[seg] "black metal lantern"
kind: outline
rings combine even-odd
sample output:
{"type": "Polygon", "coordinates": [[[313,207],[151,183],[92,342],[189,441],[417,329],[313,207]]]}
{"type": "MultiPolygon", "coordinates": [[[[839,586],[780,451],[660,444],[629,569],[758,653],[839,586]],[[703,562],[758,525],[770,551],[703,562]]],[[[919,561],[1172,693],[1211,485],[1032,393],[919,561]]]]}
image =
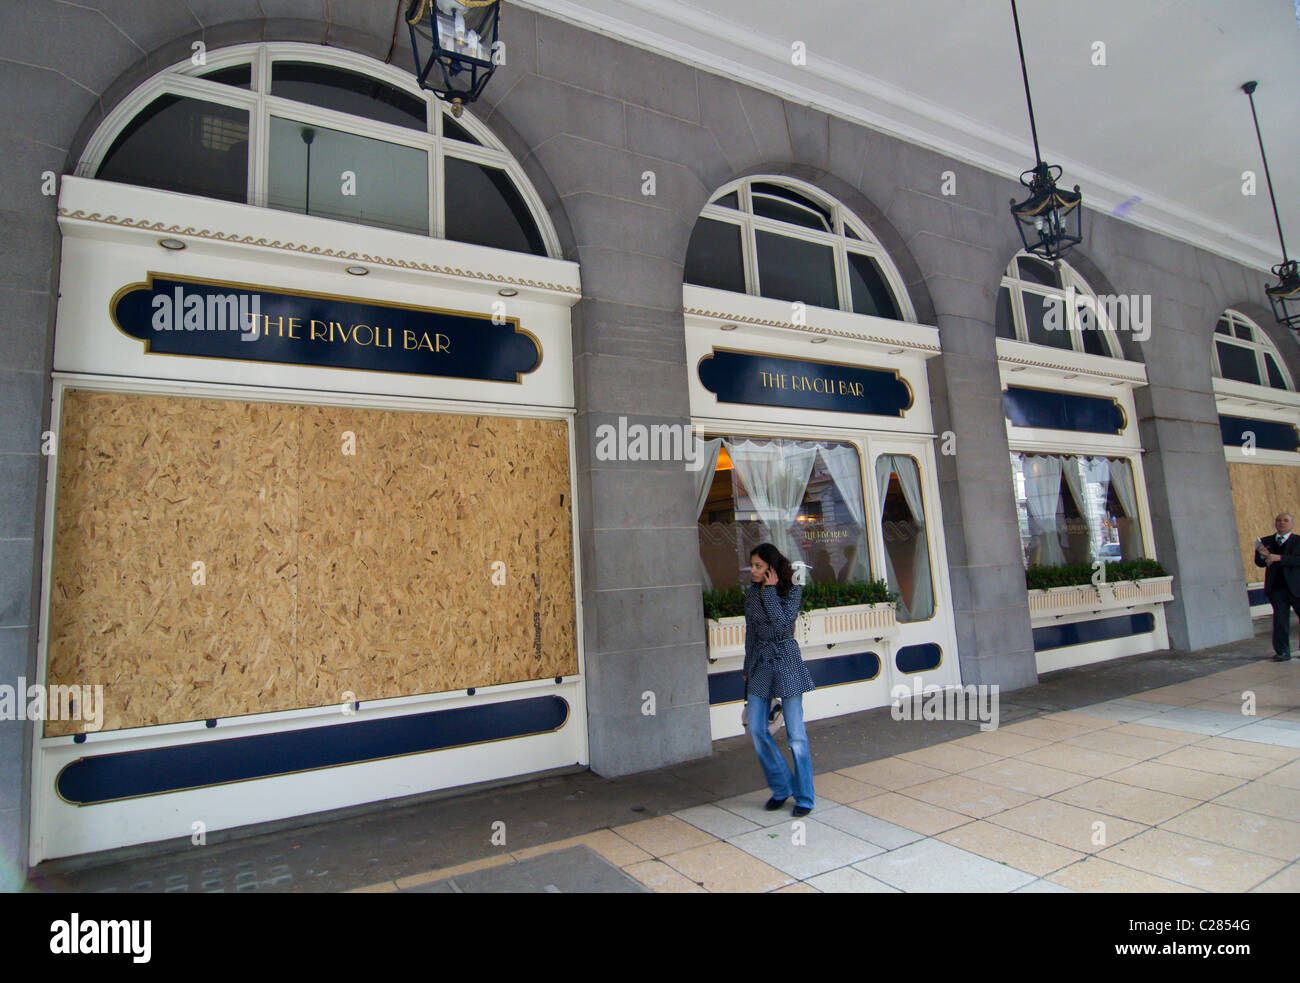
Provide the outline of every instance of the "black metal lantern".
{"type": "Polygon", "coordinates": [[[1078,184],[1072,192],[1057,188],[1056,181],[1062,174],[1062,167],[1044,163],[1040,152],[1015,0],[1012,0],[1013,14],[1034,144],[1036,165],[1021,174],[1020,181],[1030,192],[1029,197],[1018,203],[1013,199],[1010,208],[1026,251],[1049,261],[1054,261],[1064,256],[1075,245],[1082,241],[1082,197],[1078,184]]]}
{"type": "Polygon", "coordinates": [[[477,100],[493,73],[496,63],[493,58],[498,33],[500,0],[410,0],[406,13],[419,84],[451,104],[453,116],[460,117],[464,104],[477,100]]]}
{"type": "Polygon", "coordinates": [[[1278,278],[1278,283],[1266,287],[1265,292],[1271,304],[1275,318],[1285,326],[1300,330],[1300,262],[1288,258],[1273,187],[1253,99],[1253,94],[1257,87],[1257,81],[1251,81],[1242,85],[1242,90],[1248,94],[1264,167],[1284,261],[1271,269],[1278,278]]]}

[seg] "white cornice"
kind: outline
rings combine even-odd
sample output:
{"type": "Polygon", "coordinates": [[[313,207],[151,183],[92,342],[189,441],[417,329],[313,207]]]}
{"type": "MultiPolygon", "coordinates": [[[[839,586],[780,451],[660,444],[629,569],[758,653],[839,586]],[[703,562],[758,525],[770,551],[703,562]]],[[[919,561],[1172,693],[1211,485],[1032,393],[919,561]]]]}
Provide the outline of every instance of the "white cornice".
{"type": "MultiPolygon", "coordinates": [[[[1032,144],[1022,136],[1008,134],[860,72],[832,63],[792,66],[789,48],[676,0],[603,0],[599,13],[577,0],[510,0],[517,5],[623,41],[866,126],[1016,181],[1033,158],[1032,144]],[[676,35],[664,33],[671,26],[676,35]]],[[[1044,155],[1063,167],[1068,184],[1080,183],[1088,209],[1192,245],[1262,272],[1279,262],[1278,248],[1269,241],[1233,233],[1209,217],[1044,147],[1044,155]],[[1141,203],[1120,218],[1114,210],[1137,196],[1141,203]]]]}

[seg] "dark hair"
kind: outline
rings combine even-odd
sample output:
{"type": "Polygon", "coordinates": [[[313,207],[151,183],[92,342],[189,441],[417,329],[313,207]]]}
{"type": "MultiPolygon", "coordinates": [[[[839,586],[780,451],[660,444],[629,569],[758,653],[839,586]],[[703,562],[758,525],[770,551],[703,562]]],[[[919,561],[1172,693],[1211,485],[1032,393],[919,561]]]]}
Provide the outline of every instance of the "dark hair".
{"type": "Polygon", "coordinates": [[[769,566],[775,569],[778,577],[777,589],[779,597],[787,597],[793,584],[793,568],[791,563],[773,544],[764,542],[755,547],[750,553],[750,557],[758,556],[769,566]]]}

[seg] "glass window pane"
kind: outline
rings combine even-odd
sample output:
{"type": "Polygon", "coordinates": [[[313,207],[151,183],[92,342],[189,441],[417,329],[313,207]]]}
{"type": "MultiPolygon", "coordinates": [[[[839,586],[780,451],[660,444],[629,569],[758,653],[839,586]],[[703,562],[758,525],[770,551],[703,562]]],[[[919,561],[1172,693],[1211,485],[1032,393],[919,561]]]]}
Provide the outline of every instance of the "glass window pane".
{"type": "Polygon", "coordinates": [[[270,130],[270,184],[268,202],[270,207],[425,235],[429,235],[429,210],[426,151],[272,116],[270,130]],[[351,183],[339,179],[345,171],[356,176],[351,183]]]}
{"type": "Polygon", "coordinates": [[[846,222],[844,225],[844,233],[847,238],[860,241],[863,241],[861,236],[846,222]]]}
{"type": "Polygon", "coordinates": [[[833,249],[829,246],[804,241],[759,230],[756,235],[760,286],[759,291],[761,296],[779,300],[802,301],[812,306],[839,309],[839,301],[835,278],[833,249]]]}
{"type": "Polygon", "coordinates": [[[1235,331],[1236,337],[1248,341],[1253,341],[1253,334],[1251,329],[1248,325],[1238,322],[1234,322],[1233,326],[1235,331]]]}
{"type": "Polygon", "coordinates": [[[789,223],[828,232],[832,231],[831,213],[813,200],[781,186],[756,181],[751,187],[751,193],[754,214],[789,223]]]}
{"type": "Polygon", "coordinates": [[[1046,297],[1026,291],[1023,294],[1023,309],[1027,331],[1027,340],[1032,343],[1070,350],[1073,346],[1064,311],[1064,300],[1059,297],[1046,297]]]}
{"type": "Polygon", "coordinates": [[[1010,288],[1004,287],[999,290],[995,312],[996,336],[1016,340],[1015,328],[1012,315],[1010,288]]]}
{"type": "Polygon", "coordinates": [[[1231,334],[1230,325],[1226,318],[1221,318],[1216,325],[1215,332],[1220,334],[1229,335],[1231,334]]]}
{"type": "Polygon", "coordinates": [[[245,89],[251,89],[251,64],[244,64],[215,70],[198,76],[203,79],[245,89]]]}
{"type": "Polygon", "coordinates": [[[685,279],[688,283],[741,293],[746,293],[741,246],[741,226],[700,217],[696,224],[689,243],[685,269],[685,279]]]}
{"type": "Polygon", "coordinates": [[[1018,257],[1017,262],[1020,279],[1043,286],[1060,287],[1061,285],[1055,266],[1031,257],[1018,257]]]}
{"type": "Polygon", "coordinates": [[[448,156],[444,159],[446,224],[446,238],[453,240],[543,256],[547,254],[540,234],[523,198],[504,171],[448,156]]]}
{"type": "Polygon", "coordinates": [[[855,313],[871,315],[898,320],[900,316],[891,291],[877,263],[873,258],[850,251],[847,255],[853,309],[855,313]]]}
{"type": "Polygon", "coordinates": [[[801,559],[808,567],[808,582],[860,583],[872,580],[861,478],[861,461],[855,445],[844,443],[821,441],[795,523],[795,533],[801,556],[791,559],[801,559]]]}
{"type": "Polygon", "coordinates": [[[732,191],[713,200],[712,204],[737,210],[740,209],[738,192],[732,191]]]}
{"type": "Polygon", "coordinates": [[[1086,353],[1110,357],[1112,353],[1102,330],[1103,325],[1107,323],[1104,317],[1100,315],[1095,306],[1091,302],[1078,304],[1076,309],[1083,348],[1086,353]]]}
{"type": "Polygon", "coordinates": [[[312,63],[277,61],[272,66],[271,94],[321,107],[396,125],[423,131],[427,130],[426,104],[423,100],[383,82],[351,71],[312,63]]]}
{"type": "Polygon", "coordinates": [[[444,138],[451,139],[475,145],[482,145],[468,131],[447,114],[443,114],[442,122],[444,138]]]}
{"type": "Polygon", "coordinates": [[[877,459],[875,471],[882,507],[881,524],[886,556],[886,578],[890,588],[898,592],[897,616],[900,623],[926,620],[934,615],[933,585],[924,519],[924,504],[920,486],[919,472],[914,458],[898,455],[883,455],[877,459]]]}
{"type": "Polygon", "coordinates": [[[99,179],[242,203],[247,201],[247,183],[249,111],[176,95],[163,95],[139,113],[113,143],[96,174],[99,179]]]}
{"type": "Polygon", "coordinates": [[[1216,341],[1216,346],[1222,377],[1259,385],[1260,381],[1255,352],[1237,345],[1216,341]]]}
{"type": "Polygon", "coordinates": [[[1051,455],[1013,454],[1012,458],[1018,507],[1023,507],[1022,540],[1025,550],[1026,566],[1045,565],[1061,565],[1064,561],[1061,539],[1065,521],[1062,467],[1059,458],[1051,455]]]}
{"type": "Polygon", "coordinates": [[[1266,368],[1270,386],[1279,389],[1286,390],[1287,386],[1283,376],[1276,362],[1272,356],[1266,353],[1265,356],[1266,368]]]}

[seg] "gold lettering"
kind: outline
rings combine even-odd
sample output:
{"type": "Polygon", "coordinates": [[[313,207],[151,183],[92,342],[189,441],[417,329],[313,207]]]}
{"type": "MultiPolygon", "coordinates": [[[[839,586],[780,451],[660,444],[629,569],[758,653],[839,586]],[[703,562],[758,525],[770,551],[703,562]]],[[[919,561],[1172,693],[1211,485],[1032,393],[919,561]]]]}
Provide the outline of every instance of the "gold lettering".
{"type": "Polygon", "coordinates": [[[323,329],[327,328],[326,323],[320,320],[312,319],[309,324],[310,334],[310,340],[327,340],[328,336],[324,331],[318,336],[317,331],[317,324],[323,329]]]}
{"type": "Polygon", "coordinates": [[[404,329],[403,334],[404,345],[403,348],[408,350],[416,346],[415,333],[409,329],[404,329]]]}
{"type": "Polygon", "coordinates": [[[349,342],[349,333],[340,322],[336,322],[330,321],[330,334],[331,340],[333,340],[336,328],[344,343],[349,342]]]}
{"type": "Polygon", "coordinates": [[[449,342],[449,337],[442,334],[436,334],[436,351],[441,352],[445,351],[450,353],[449,342]]]}
{"type": "Polygon", "coordinates": [[[363,324],[358,324],[353,326],[353,339],[355,343],[362,345],[373,344],[375,337],[375,333],[371,326],[363,324]],[[359,336],[359,332],[364,329],[370,332],[368,341],[363,341],[359,336]]]}
{"type": "Polygon", "coordinates": [[[289,337],[294,340],[300,340],[298,336],[294,334],[294,329],[301,326],[301,322],[298,318],[290,317],[289,320],[289,337]]]}

